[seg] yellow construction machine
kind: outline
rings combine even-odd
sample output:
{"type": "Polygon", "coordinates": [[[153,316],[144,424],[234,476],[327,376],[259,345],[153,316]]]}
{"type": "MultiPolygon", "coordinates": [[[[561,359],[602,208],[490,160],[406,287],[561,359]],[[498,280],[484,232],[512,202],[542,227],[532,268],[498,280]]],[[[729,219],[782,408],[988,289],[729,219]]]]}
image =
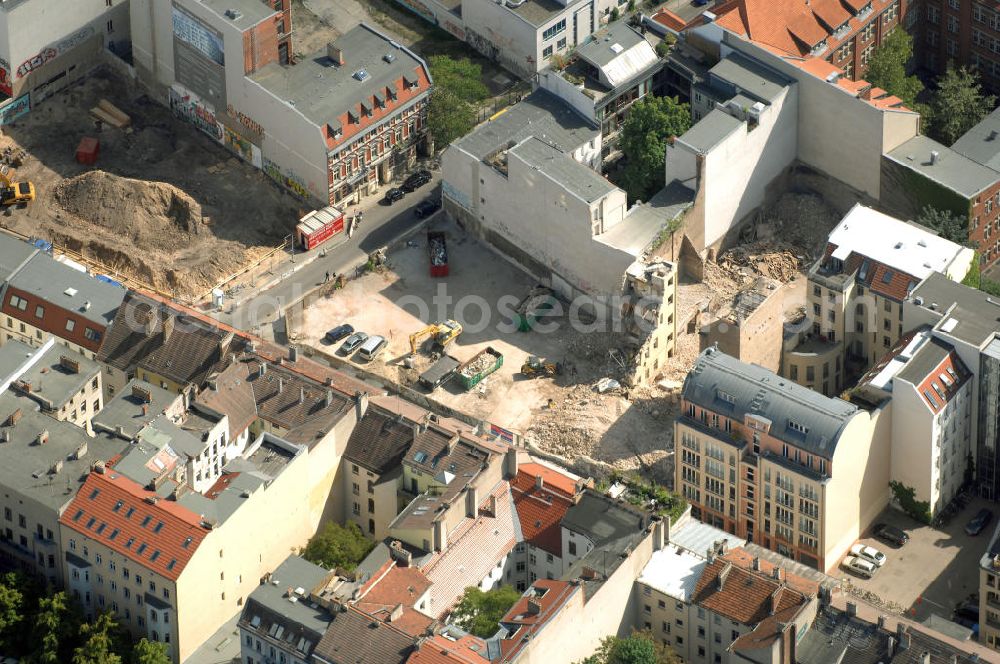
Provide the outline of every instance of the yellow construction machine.
{"type": "Polygon", "coordinates": [[[35,190],[34,185],[30,182],[14,182],[15,170],[4,163],[0,167],[0,205],[4,206],[17,205],[25,205],[35,199],[35,190]]]}
{"type": "Polygon", "coordinates": [[[461,324],[453,320],[448,320],[440,323],[433,323],[418,331],[410,335],[409,339],[411,350],[411,354],[416,354],[418,348],[424,338],[429,336],[432,340],[433,346],[433,350],[441,350],[456,339],[463,331],[461,324]]]}
{"type": "Polygon", "coordinates": [[[561,368],[558,363],[544,360],[541,358],[532,355],[527,358],[521,368],[521,374],[528,378],[533,378],[542,376],[551,377],[561,372],[561,368]]]}

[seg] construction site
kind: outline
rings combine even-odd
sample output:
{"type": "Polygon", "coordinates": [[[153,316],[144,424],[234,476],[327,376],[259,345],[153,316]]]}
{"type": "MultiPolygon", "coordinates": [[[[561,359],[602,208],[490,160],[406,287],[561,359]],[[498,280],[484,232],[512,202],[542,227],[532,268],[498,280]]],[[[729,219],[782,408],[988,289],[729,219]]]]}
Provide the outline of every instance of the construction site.
{"type": "Polygon", "coordinates": [[[573,330],[565,306],[554,308],[543,320],[553,331],[519,330],[496,306],[504,296],[510,302],[522,301],[538,284],[528,275],[454,225],[440,225],[448,241],[448,277],[431,276],[427,240],[423,235],[387,255],[385,264],[306,308],[302,325],[292,332],[298,342],[309,344],[328,357],[421,392],[451,409],[516,430],[535,448],[577,465],[594,463],[622,470],[637,469],[665,484],[672,484],[672,420],[677,411],[680,385],[699,352],[700,327],[732,306],[734,297],[765,276],[782,285],[786,316],[794,317],[805,297],[803,271],[811,264],[839,216],[812,194],[787,194],[755,221],[757,239],[722,253],[717,263],[706,263],[703,282],[681,281],[678,290],[678,335],[674,356],[653,385],[629,387],[621,350],[625,339],[613,330],[573,330]],[[381,335],[388,341],[385,351],[372,361],[337,354],[339,343],[330,344],[323,340],[326,331],[344,322],[369,335],[381,335]],[[421,378],[439,358],[453,357],[455,377],[430,390],[421,378]],[[430,350],[439,330],[433,324],[463,318],[466,327],[442,348],[430,350]],[[463,364],[471,360],[483,362],[470,373],[486,370],[495,362],[480,353],[488,348],[502,355],[502,364],[480,380],[462,374],[463,364]],[[555,376],[523,366],[532,357],[559,366],[555,376]],[[481,312],[472,297],[489,305],[489,323],[480,326],[481,312]],[[410,335],[422,331],[430,338],[411,346],[410,335]],[[809,228],[798,232],[802,218],[811,220],[809,228]]]}
{"type": "Polygon", "coordinates": [[[266,176],[147,96],[129,97],[129,82],[111,70],[101,69],[3,128],[0,151],[16,170],[16,180],[32,182],[37,198],[25,208],[7,207],[0,221],[3,227],[23,236],[46,239],[99,271],[135,285],[144,285],[184,301],[194,301],[230,275],[274,252],[292,232],[306,205],[271,183],[266,176]],[[121,128],[97,119],[92,111],[103,101],[127,117],[121,128]],[[89,137],[99,141],[93,164],[79,163],[76,153],[82,139],[89,137]]]}

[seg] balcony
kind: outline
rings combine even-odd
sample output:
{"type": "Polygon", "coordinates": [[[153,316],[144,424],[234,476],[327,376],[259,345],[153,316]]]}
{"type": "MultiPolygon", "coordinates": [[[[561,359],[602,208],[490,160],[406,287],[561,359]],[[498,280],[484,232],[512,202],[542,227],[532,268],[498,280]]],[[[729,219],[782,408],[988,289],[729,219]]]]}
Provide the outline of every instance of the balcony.
{"type": "Polygon", "coordinates": [[[1000,597],[995,593],[991,592],[987,594],[986,601],[987,605],[993,608],[1000,609],[1000,597]]]}

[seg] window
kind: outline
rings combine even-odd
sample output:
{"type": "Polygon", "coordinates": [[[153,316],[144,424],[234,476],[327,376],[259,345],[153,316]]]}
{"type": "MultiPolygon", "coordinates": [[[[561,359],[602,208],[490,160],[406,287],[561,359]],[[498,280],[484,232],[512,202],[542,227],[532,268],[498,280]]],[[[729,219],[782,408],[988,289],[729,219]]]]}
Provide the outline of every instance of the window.
{"type": "Polygon", "coordinates": [[[574,556],[577,554],[577,550],[576,543],[572,541],[571,541],[569,542],[568,543],[568,552],[569,554],[574,556]]]}
{"type": "Polygon", "coordinates": [[[73,332],[75,328],[75,321],[71,319],[67,319],[65,329],[69,332],[73,332]]]}
{"type": "Polygon", "coordinates": [[[542,53],[543,59],[547,59],[551,57],[553,53],[553,48],[551,45],[544,48],[542,53]]]}
{"type": "Polygon", "coordinates": [[[10,305],[22,311],[26,310],[27,304],[27,300],[16,295],[12,295],[9,301],[10,305]]]}
{"type": "Polygon", "coordinates": [[[40,305],[38,305],[35,309],[35,317],[38,318],[43,318],[44,314],[44,307],[40,305]]]}
{"type": "Polygon", "coordinates": [[[557,23],[551,26],[544,31],[541,40],[546,41],[554,37],[566,29],[566,20],[562,19],[557,23]]]}

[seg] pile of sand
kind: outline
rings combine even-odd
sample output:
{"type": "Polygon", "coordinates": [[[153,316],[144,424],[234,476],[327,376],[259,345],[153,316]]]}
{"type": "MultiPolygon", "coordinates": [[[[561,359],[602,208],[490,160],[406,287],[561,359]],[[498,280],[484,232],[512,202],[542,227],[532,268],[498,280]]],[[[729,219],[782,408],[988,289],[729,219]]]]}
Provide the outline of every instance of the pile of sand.
{"type": "Polygon", "coordinates": [[[163,182],[150,182],[120,177],[98,170],[85,173],[59,183],[54,192],[55,200],[61,207],[81,220],[121,238],[144,250],[157,249],[171,252],[188,244],[202,231],[202,207],[182,190],[163,182]]]}

